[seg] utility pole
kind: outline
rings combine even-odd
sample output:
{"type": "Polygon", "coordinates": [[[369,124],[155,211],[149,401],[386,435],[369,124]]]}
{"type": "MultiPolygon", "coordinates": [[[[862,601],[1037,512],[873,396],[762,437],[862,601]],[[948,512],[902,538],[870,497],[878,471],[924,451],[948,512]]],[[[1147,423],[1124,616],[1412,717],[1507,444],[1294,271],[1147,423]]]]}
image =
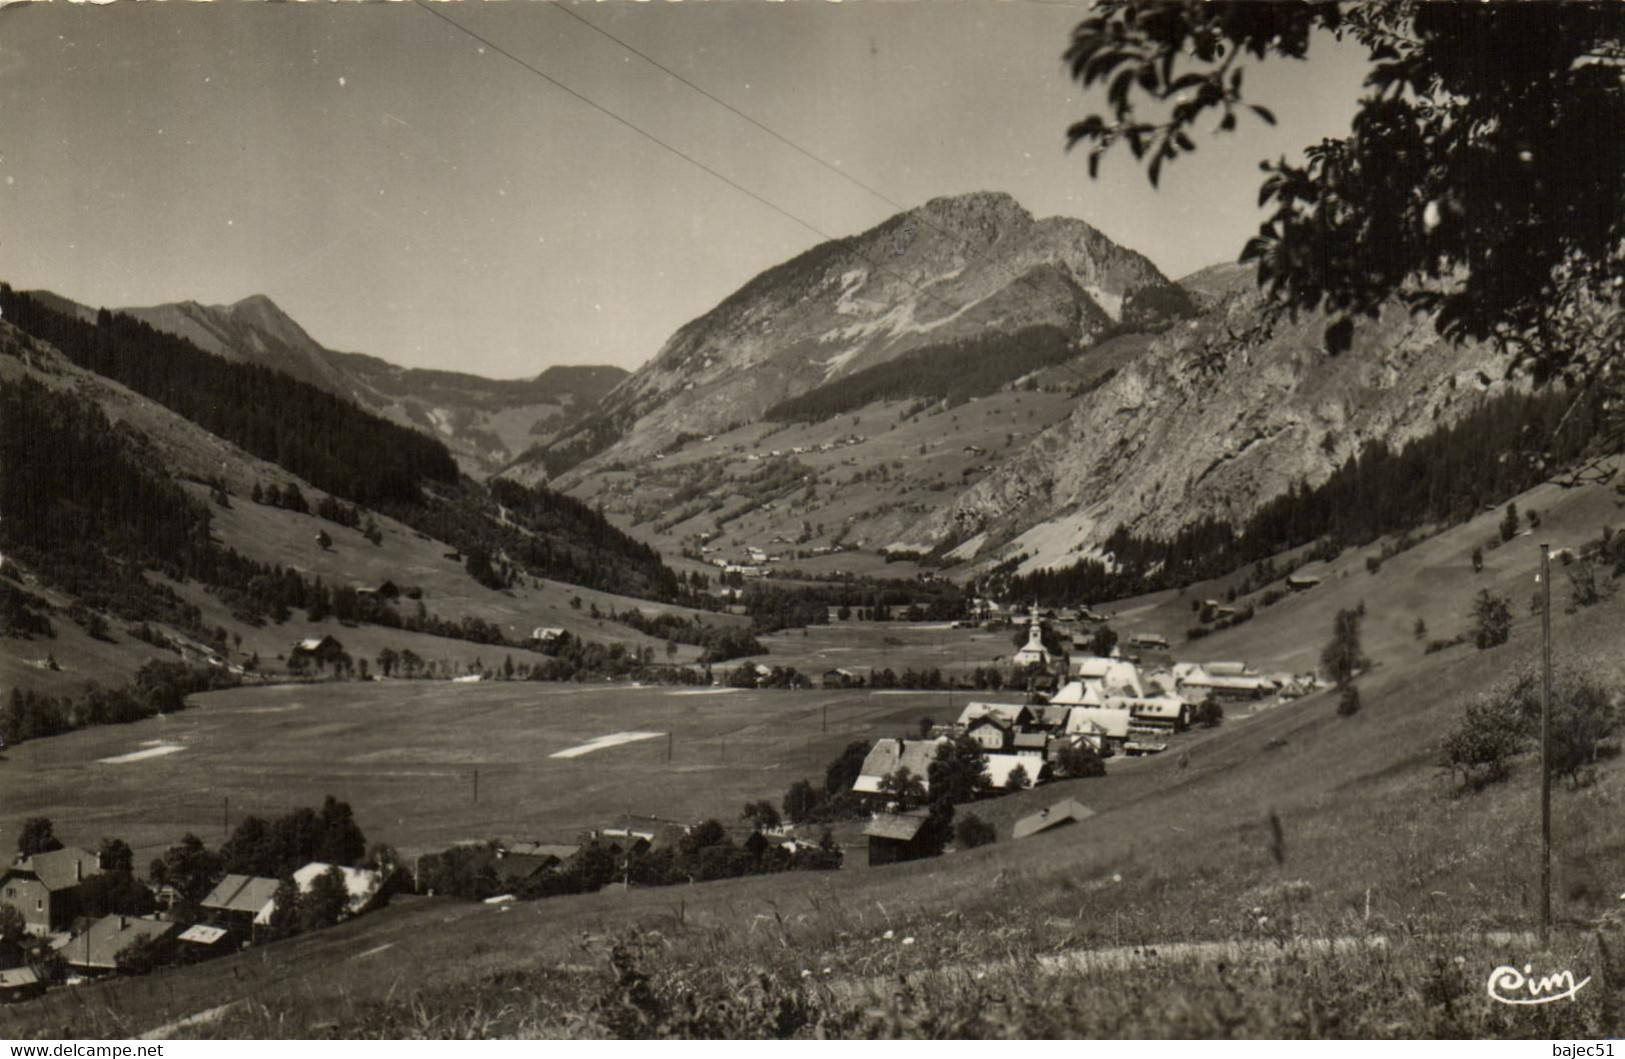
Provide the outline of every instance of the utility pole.
{"type": "Polygon", "coordinates": [[[229,796],[223,796],[222,836],[229,835],[229,796]]]}
{"type": "Polygon", "coordinates": [[[477,767],[473,768],[472,787],[472,794],[473,804],[478,805],[479,772],[477,767]]]}
{"type": "Polygon", "coordinates": [[[668,743],[666,755],[667,764],[671,762],[673,758],[674,740],[674,731],[668,731],[668,743]]]}
{"type": "Polygon", "coordinates": [[[1541,544],[1542,631],[1542,680],[1540,753],[1541,763],[1541,889],[1540,934],[1543,947],[1549,943],[1551,926],[1551,816],[1550,807],[1551,779],[1550,756],[1552,678],[1550,551],[1548,543],[1541,544]]]}

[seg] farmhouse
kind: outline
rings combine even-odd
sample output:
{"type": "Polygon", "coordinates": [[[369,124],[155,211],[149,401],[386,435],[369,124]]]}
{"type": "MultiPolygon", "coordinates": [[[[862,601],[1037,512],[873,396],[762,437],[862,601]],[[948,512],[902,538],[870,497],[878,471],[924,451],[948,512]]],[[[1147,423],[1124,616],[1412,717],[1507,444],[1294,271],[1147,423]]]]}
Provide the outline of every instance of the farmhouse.
{"type": "Polygon", "coordinates": [[[866,674],[863,670],[842,667],[828,670],[823,673],[820,679],[821,687],[825,689],[842,689],[863,686],[866,682],[866,674]]]}
{"type": "Polygon", "coordinates": [[[964,730],[967,735],[981,746],[986,753],[1001,753],[1011,748],[1015,732],[1010,722],[997,713],[986,713],[969,723],[964,730]]]}
{"type": "Polygon", "coordinates": [[[559,627],[537,627],[532,630],[531,639],[537,643],[545,645],[560,641],[566,634],[566,630],[559,627]]]}
{"type": "Polygon", "coordinates": [[[47,987],[31,967],[16,967],[8,969],[0,969],[0,1003],[18,1001],[42,994],[47,987]]]}
{"type": "Polygon", "coordinates": [[[1294,574],[1287,577],[1285,583],[1289,589],[1296,592],[1309,590],[1321,584],[1321,578],[1313,575],[1294,574]]]}
{"type": "Polygon", "coordinates": [[[263,913],[268,921],[275,894],[279,884],[277,879],[234,874],[228,874],[200,903],[200,908],[209,914],[214,922],[241,936],[250,937],[255,920],[263,913]]]}
{"type": "Polygon", "coordinates": [[[932,855],[933,851],[925,840],[926,814],[922,811],[905,813],[884,813],[876,815],[865,828],[864,834],[868,837],[869,866],[880,866],[913,860],[932,855]]]}
{"type": "Polygon", "coordinates": [[[1044,809],[1035,814],[1017,820],[1013,827],[1012,838],[1018,840],[1080,822],[1095,815],[1094,811],[1082,805],[1074,799],[1069,798],[1044,809]]]}
{"type": "MultiPolygon", "coordinates": [[[[348,897],[345,912],[352,917],[368,910],[379,900],[383,877],[376,871],[345,866],[337,866],[343,878],[348,897]]],[[[322,862],[312,862],[294,872],[293,879],[301,894],[309,893],[316,879],[335,866],[322,862]]],[[[255,925],[269,925],[275,910],[275,901],[265,906],[253,919],[255,925]]]]}
{"type": "Polygon", "coordinates": [[[1119,659],[1092,657],[1078,661],[1073,668],[1073,678],[1083,683],[1086,689],[1093,689],[1097,697],[1114,696],[1143,697],[1144,690],[1139,670],[1133,663],[1119,659]]]}
{"type": "Polygon", "coordinates": [[[64,941],[57,948],[69,966],[84,972],[103,973],[117,970],[117,956],[138,941],[161,938],[178,928],[173,922],[112,914],[92,922],[85,932],[64,941]]]}
{"type": "Polygon", "coordinates": [[[1257,675],[1224,676],[1214,675],[1198,668],[1178,681],[1178,692],[1189,701],[1201,701],[1210,693],[1222,699],[1235,700],[1258,700],[1275,693],[1277,686],[1270,678],[1257,675]]]}
{"type": "Polygon", "coordinates": [[[990,716],[996,717],[1012,728],[1024,727],[1032,723],[1034,719],[1033,707],[1019,704],[971,702],[963,708],[956,722],[960,728],[968,729],[972,723],[983,717],[990,716]]]}
{"type": "Polygon", "coordinates": [[[880,739],[871,749],[860,768],[860,773],[852,788],[856,793],[881,794],[881,782],[901,768],[907,768],[910,773],[920,778],[922,785],[929,789],[928,773],[930,765],[935,758],[938,747],[947,741],[944,736],[936,739],[924,740],[880,739]]]}
{"type": "Polygon", "coordinates": [[[1130,728],[1155,731],[1183,731],[1188,727],[1190,708],[1186,702],[1178,698],[1145,698],[1126,701],[1131,719],[1130,728]]]}
{"type": "Polygon", "coordinates": [[[85,878],[100,872],[99,856],[79,848],[67,847],[20,860],[0,874],[0,901],[18,910],[22,915],[27,933],[42,935],[68,930],[79,910],[80,885],[85,878]]]}
{"type": "Polygon", "coordinates": [[[1127,640],[1130,645],[1147,649],[1166,650],[1170,647],[1167,638],[1161,634],[1143,632],[1130,635],[1127,640]]]}
{"type": "Polygon", "coordinates": [[[290,652],[290,661],[294,658],[304,658],[320,665],[331,664],[344,650],[342,644],[331,635],[324,635],[319,638],[306,638],[295,644],[290,652]]]}

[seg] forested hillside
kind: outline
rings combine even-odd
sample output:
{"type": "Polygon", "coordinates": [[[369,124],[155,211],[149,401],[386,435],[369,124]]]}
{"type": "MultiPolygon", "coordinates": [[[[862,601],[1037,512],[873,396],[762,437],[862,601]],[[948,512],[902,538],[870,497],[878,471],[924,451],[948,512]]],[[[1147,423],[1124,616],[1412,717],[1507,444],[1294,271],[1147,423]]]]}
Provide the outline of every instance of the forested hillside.
{"type": "Polygon", "coordinates": [[[259,365],[232,363],[124,314],[101,310],[94,325],[54,309],[0,284],[0,313],[22,330],[53,345],[79,366],[113,379],[154,400],[255,456],[274,462],[321,489],[363,504],[416,501],[424,481],[456,483],[459,470],[444,446],[423,434],[381,419],[322,389],[259,365]]]}
{"type": "MultiPolygon", "coordinates": [[[[462,476],[444,445],[418,432],[387,421],[319,388],[263,366],[227,361],[125,315],[101,311],[93,324],[0,284],[0,310],[9,323],[59,349],[78,366],[106,376],[328,493],[383,513],[468,553],[470,574],[489,587],[500,588],[518,571],[643,597],[675,599],[679,583],[654,550],[625,536],[583,503],[548,490],[501,483],[500,496],[462,476]]],[[[99,411],[66,395],[48,395],[41,410],[7,416],[4,460],[20,472],[7,475],[8,513],[32,511],[32,525],[82,523],[77,531],[19,541],[23,546],[60,551],[61,542],[95,541],[98,554],[246,594],[240,605],[251,612],[303,604],[297,599],[257,599],[248,582],[264,571],[241,570],[208,543],[207,512],[190,503],[162,473],[163,454],[132,457],[142,440],[131,432],[112,432],[99,411]],[[99,491],[81,485],[106,474],[117,484],[99,491]],[[85,478],[73,469],[95,467],[85,478]]],[[[98,568],[86,567],[75,549],[58,555],[49,568],[75,594],[97,593],[98,568]]],[[[134,618],[155,605],[152,596],[127,578],[113,578],[145,601],[126,600],[118,610],[134,618]]],[[[8,390],[8,406],[43,388],[8,390]]]]}

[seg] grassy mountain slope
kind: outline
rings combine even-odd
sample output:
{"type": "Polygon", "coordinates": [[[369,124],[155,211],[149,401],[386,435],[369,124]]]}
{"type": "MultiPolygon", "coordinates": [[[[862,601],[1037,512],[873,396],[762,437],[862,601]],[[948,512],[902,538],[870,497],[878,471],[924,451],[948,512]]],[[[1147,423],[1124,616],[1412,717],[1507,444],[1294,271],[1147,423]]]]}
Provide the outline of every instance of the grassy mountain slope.
{"type": "MultiPolygon", "coordinates": [[[[1508,782],[1461,796],[1435,765],[1437,745],[1466,701],[1538,658],[1538,620],[1518,605],[1510,644],[1482,652],[1466,647],[1425,655],[1395,620],[1422,607],[1441,632],[1486,582],[1508,592],[1532,586],[1532,541],[1521,537],[1487,555],[1483,575],[1459,564],[1490,528],[1486,518],[1453,528],[1367,574],[1334,570],[1323,586],[1201,643],[1201,655],[1296,667],[1327,638],[1332,609],[1364,599],[1373,669],[1360,680],[1364,709],[1340,718],[1330,692],[1255,713],[1233,708],[1222,727],[1183,738],[1176,753],[1112,765],[1107,778],[1063,783],[977,805],[1000,829],[997,845],[904,866],[589,895],[509,908],[415,900],[328,932],[148,979],[109,982],[13,1010],[17,1036],[71,1025],[78,1036],[129,1035],[233,1003],[180,1035],[290,1035],[324,1029],[342,1035],[420,1036],[686,1032],[675,1011],[701,1012],[737,1033],[772,1033],[768,1011],[790,1012],[788,1030],[868,1037],[898,1034],[1160,1036],[1598,1036],[1617,1023],[1620,971],[1582,924],[1595,924],[1618,953],[1617,862],[1625,847],[1625,818],[1611,809],[1625,793],[1622,759],[1605,760],[1593,785],[1554,792],[1557,934],[1549,952],[1530,939],[1539,817],[1531,757],[1519,757],[1508,782]],[[1489,1002],[1483,984],[1494,966],[1530,962],[1594,978],[1577,1002],[1524,1011],[1489,1002]],[[1009,842],[1012,820],[1070,794],[1098,811],[1094,819],[1041,838],[1009,842]],[[615,945],[647,979],[646,1024],[616,1020],[628,995],[610,956],[615,945]],[[1347,939],[1337,952],[1309,947],[1312,938],[1347,939]],[[753,1007],[764,973],[774,996],[753,1007]]],[[[1579,663],[1618,686],[1625,678],[1618,642],[1625,597],[1553,619],[1558,663],[1579,663]]],[[[1537,508],[1554,544],[1589,539],[1621,518],[1606,491],[1541,488],[1517,499],[1521,509],[1537,508]]],[[[1132,608],[1178,607],[1178,600],[1145,600],[1121,608],[1125,628],[1132,608]]]]}
{"type": "MultiPolygon", "coordinates": [[[[91,472],[115,474],[124,483],[151,478],[165,491],[165,506],[128,513],[110,491],[89,496],[113,504],[113,511],[70,532],[61,527],[19,551],[8,546],[8,566],[21,574],[24,590],[44,601],[54,635],[6,640],[0,655],[0,677],[7,685],[67,696],[93,683],[119,686],[149,658],[221,659],[236,665],[258,655],[263,669],[276,670],[295,639],[332,630],[359,659],[389,645],[461,668],[474,659],[501,662],[493,647],[376,625],[342,628],[334,620],[308,622],[298,609],[287,623],[254,624],[237,599],[205,590],[201,581],[218,584],[221,558],[232,555],[335,587],[394,581],[403,588],[421,588],[428,612],[451,622],[478,619],[519,640],[537,625],[562,627],[588,639],[660,649],[664,642],[591,616],[592,608],[680,610],[525,574],[503,592],[476,583],[463,563],[445,558],[455,548],[381,512],[370,513],[379,532],[377,545],[355,527],[251,501],[254,487],[298,488],[313,506],[328,495],[284,469],[245,451],[117,382],[80,369],[48,345],[0,322],[0,380],[9,398],[36,386],[103,424],[97,435],[112,449],[90,463],[76,450],[37,451],[39,438],[9,437],[6,444],[7,484],[25,492],[8,505],[7,544],[22,542],[19,531],[92,518],[70,487],[92,487],[91,472]],[[178,536],[160,528],[146,542],[160,552],[136,550],[112,532],[122,526],[144,527],[169,509],[192,512],[193,528],[178,536]],[[110,626],[101,639],[69,613],[86,604],[110,626]],[[129,633],[143,620],[174,646],[165,649],[142,641],[129,633]],[[329,550],[315,542],[318,531],[332,539],[329,550]]],[[[440,506],[461,513],[459,521],[508,519],[497,539],[532,540],[569,551],[570,539],[548,535],[546,517],[512,519],[461,485],[440,506]]],[[[580,555],[599,555],[618,535],[595,532],[580,555]]],[[[26,426],[26,415],[7,417],[13,432],[26,426]]],[[[684,647],[678,657],[691,657],[698,649],[684,647]]],[[[558,532],[579,532],[561,521],[558,532]]]]}

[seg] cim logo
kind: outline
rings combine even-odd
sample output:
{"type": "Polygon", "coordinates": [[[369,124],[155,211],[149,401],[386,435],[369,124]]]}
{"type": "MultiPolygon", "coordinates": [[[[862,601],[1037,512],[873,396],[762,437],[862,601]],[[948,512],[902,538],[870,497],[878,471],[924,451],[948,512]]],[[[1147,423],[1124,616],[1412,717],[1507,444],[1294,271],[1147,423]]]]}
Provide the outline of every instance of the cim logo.
{"type": "Polygon", "coordinates": [[[1578,992],[1592,980],[1589,976],[1576,982],[1572,972],[1567,970],[1551,975],[1533,977],[1532,965],[1526,964],[1521,968],[1505,965],[1495,968],[1490,974],[1486,988],[1490,998],[1501,1003],[1512,1005],[1541,1005],[1566,999],[1575,1000],[1578,992]]]}

